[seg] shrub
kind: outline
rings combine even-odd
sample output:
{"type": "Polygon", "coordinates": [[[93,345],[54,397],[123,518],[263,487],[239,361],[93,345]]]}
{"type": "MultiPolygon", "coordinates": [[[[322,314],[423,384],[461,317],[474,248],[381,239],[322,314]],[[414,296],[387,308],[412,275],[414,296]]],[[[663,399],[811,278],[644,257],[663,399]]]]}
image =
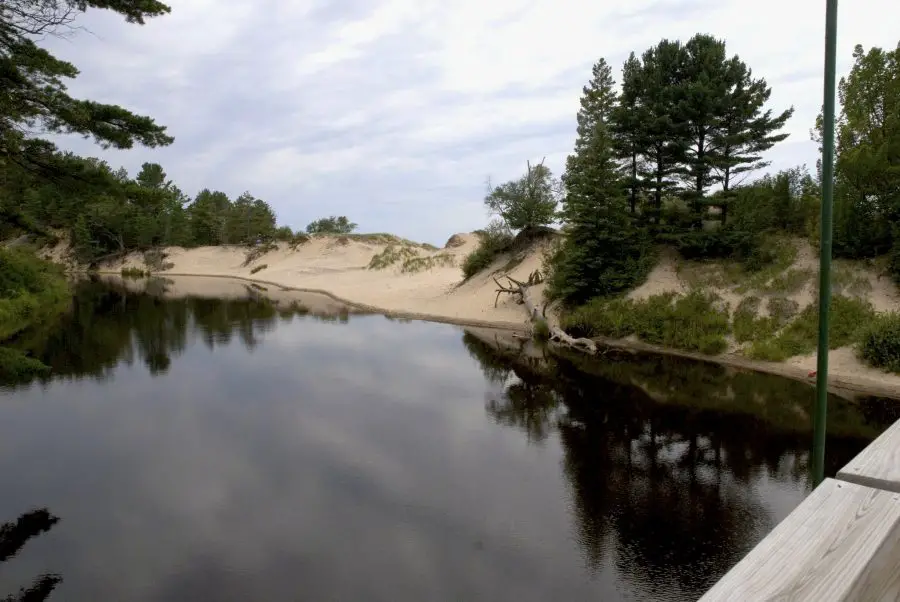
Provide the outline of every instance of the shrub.
{"type": "Polygon", "coordinates": [[[276,243],[269,241],[253,247],[247,252],[242,267],[246,267],[247,266],[269,252],[277,250],[278,247],[276,243]]]}
{"type": "MultiPolygon", "coordinates": [[[[814,304],[807,307],[773,339],[759,340],[749,350],[750,358],[772,361],[783,361],[793,356],[811,353],[816,349],[818,340],[818,305],[814,304]]],[[[840,295],[833,295],[831,305],[829,328],[829,348],[834,349],[858,342],[864,328],[875,316],[874,310],[869,302],[840,295]]]]}
{"type": "Polygon", "coordinates": [[[624,299],[603,300],[596,299],[563,316],[562,324],[564,329],[574,336],[605,336],[613,338],[622,338],[634,334],[646,342],[669,347],[708,354],[719,354],[728,347],[725,338],[730,329],[728,310],[718,306],[718,298],[699,291],[695,291],[679,298],[673,293],[659,294],[640,302],[624,299]]]}
{"type": "Polygon", "coordinates": [[[311,237],[307,234],[297,232],[288,240],[288,244],[290,249],[295,251],[298,247],[310,241],[311,237]]]}
{"type": "Polygon", "coordinates": [[[862,335],[859,350],[860,357],[869,365],[892,372],[900,373],[900,314],[893,312],[879,317],[865,329],[862,335]]]}
{"type": "Polygon", "coordinates": [[[23,250],[8,250],[0,249],[0,340],[4,340],[32,324],[64,311],[70,298],[70,291],[62,269],[23,250]]]}
{"type": "Polygon", "coordinates": [[[549,326],[545,319],[537,319],[533,324],[533,338],[537,341],[544,342],[549,340],[551,335],[549,326]]]}
{"type": "Polygon", "coordinates": [[[121,276],[126,279],[140,279],[146,277],[150,275],[150,273],[139,268],[133,267],[123,267],[121,270],[121,276]]]}
{"type": "Polygon", "coordinates": [[[256,266],[249,271],[251,275],[261,271],[267,268],[267,264],[262,264],[257,266],[256,266]]]}
{"type": "Polygon", "coordinates": [[[512,246],[514,238],[511,232],[502,221],[495,220],[484,230],[475,232],[479,237],[479,246],[464,259],[462,266],[464,280],[467,280],[479,272],[489,267],[497,256],[509,250],[512,246]]]}
{"type": "Polygon", "coordinates": [[[145,265],[149,271],[162,271],[171,267],[173,267],[173,264],[165,262],[167,255],[164,251],[156,249],[145,251],[143,256],[145,265]]]}
{"type": "Polygon", "coordinates": [[[350,222],[346,216],[331,216],[316,220],[307,225],[306,230],[307,234],[348,234],[357,228],[357,224],[350,222]]]}
{"type": "Polygon", "coordinates": [[[368,265],[368,269],[385,269],[399,262],[414,258],[418,256],[418,251],[411,246],[405,245],[398,246],[390,244],[381,251],[382,252],[374,254],[368,265]]]}
{"type": "Polygon", "coordinates": [[[34,377],[45,375],[50,372],[50,368],[38,360],[27,356],[19,350],[4,347],[0,347],[0,382],[6,384],[29,383],[34,377]]]}

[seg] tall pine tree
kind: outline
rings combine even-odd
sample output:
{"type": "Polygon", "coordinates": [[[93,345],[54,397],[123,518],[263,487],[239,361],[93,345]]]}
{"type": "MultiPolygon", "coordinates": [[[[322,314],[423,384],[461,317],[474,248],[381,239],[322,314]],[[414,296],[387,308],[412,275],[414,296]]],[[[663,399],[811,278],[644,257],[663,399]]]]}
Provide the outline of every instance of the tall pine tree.
{"type": "Polygon", "coordinates": [[[637,212],[638,199],[643,187],[640,175],[645,163],[642,153],[646,136],[644,129],[646,115],[641,104],[642,66],[639,59],[632,52],[623,67],[622,91],[619,97],[619,101],[614,107],[611,114],[610,129],[617,157],[622,163],[622,170],[628,193],[630,210],[633,215],[637,212]]]}
{"type": "Polygon", "coordinates": [[[645,277],[650,264],[646,240],[635,227],[627,211],[627,200],[620,172],[620,166],[609,128],[609,121],[615,99],[614,85],[608,65],[603,59],[594,66],[592,80],[584,89],[578,119],[578,134],[573,155],[568,158],[566,173],[563,178],[566,194],[562,212],[566,223],[564,243],[554,254],[550,263],[550,295],[573,305],[585,302],[594,297],[612,295],[631,288],[645,277]]]}

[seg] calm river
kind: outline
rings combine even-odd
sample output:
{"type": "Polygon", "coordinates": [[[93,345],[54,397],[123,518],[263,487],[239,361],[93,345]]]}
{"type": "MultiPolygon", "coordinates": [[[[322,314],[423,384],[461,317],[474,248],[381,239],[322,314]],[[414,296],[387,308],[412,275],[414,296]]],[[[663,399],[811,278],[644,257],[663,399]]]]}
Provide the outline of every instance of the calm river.
{"type": "MultiPolygon", "coordinates": [[[[812,389],[800,383],[679,360],[613,355],[587,364],[583,358],[540,360],[513,352],[496,333],[350,313],[326,299],[195,278],[121,285],[93,282],[79,286],[70,316],[22,336],[15,344],[51,366],[54,372],[41,382],[5,383],[0,395],[0,543],[0,598],[33,587],[35,601],[371,601],[393,602],[695,600],[796,506],[809,491],[808,458],[812,389]],[[219,288],[226,299],[196,297],[219,288]]],[[[889,401],[833,399],[831,404],[828,472],[833,473],[899,415],[889,401]]]]}

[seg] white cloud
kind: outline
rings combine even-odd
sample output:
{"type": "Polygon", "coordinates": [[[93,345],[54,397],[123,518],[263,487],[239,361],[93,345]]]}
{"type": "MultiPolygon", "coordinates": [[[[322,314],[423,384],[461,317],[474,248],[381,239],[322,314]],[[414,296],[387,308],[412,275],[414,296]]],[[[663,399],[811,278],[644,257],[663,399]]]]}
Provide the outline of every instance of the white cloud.
{"type": "MultiPolygon", "coordinates": [[[[772,108],[796,107],[788,142],[770,152],[773,170],[816,161],[816,146],[807,137],[821,102],[824,8],[822,0],[758,1],[751,6],[736,0],[641,0],[627,5],[546,0],[444,1],[405,0],[270,2],[243,0],[172,0],[172,14],[137,28],[110,14],[88,14],[83,22],[92,33],[53,43],[56,51],[80,67],[84,75],[71,85],[73,92],[153,114],[177,139],[172,147],[103,154],[110,162],[134,170],[144,161],[158,161],[189,194],[208,186],[236,195],[247,189],[270,202],[286,222],[300,228],[323,212],[344,211],[366,229],[389,230],[414,238],[442,243],[451,232],[482,226],[485,214],[477,208],[486,174],[499,181],[518,175],[527,160],[548,156],[547,164],[558,173],[574,141],[575,115],[581,90],[596,59],[604,56],[617,68],[632,50],[639,53],[663,37],[686,39],[698,31],[719,36],[773,87],[772,108]]],[[[839,14],[839,73],[848,71],[853,45],[894,47],[900,8],[893,0],[861,0],[839,14]]],[[[77,151],[102,154],[78,141],[77,151]]]]}

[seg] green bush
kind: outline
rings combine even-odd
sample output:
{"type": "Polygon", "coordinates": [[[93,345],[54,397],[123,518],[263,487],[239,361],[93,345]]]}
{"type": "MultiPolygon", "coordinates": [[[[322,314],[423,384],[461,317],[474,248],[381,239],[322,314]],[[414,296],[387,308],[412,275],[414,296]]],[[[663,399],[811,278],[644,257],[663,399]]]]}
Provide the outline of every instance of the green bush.
{"type": "Polygon", "coordinates": [[[465,257],[462,266],[464,280],[467,280],[479,272],[489,267],[496,257],[510,249],[514,240],[514,236],[506,226],[500,221],[494,221],[484,230],[475,232],[479,237],[479,245],[474,251],[465,257]]]}
{"type": "Polygon", "coordinates": [[[143,270],[139,268],[131,267],[123,267],[121,270],[121,276],[126,279],[140,279],[150,275],[150,273],[143,270]]]}
{"type": "Polygon", "coordinates": [[[28,383],[35,377],[47,374],[50,370],[50,368],[38,360],[27,356],[18,350],[0,346],[0,381],[4,384],[28,383]]]}
{"type": "Polygon", "coordinates": [[[596,299],[564,315],[562,321],[563,328],[573,336],[622,338],[635,334],[642,340],[653,344],[712,355],[723,352],[728,346],[725,337],[730,331],[728,310],[718,307],[718,298],[699,291],[695,291],[679,298],[673,293],[659,294],[640,302],[624,299],[603,300],[596,299]]]}
{"type": "Polygon", "coordinates": [[[900,374],[900,314],[893,312],[879,317],[863,331],[859,349],[859,354],[862,359],[871,366],[900,374]]]}
{"type": "Polygon", "coordinates": [[[262,264],[257,266],[256,266],[249,271],[251,275],[261,271],[267,268],[267,264],[262,264]]]}
{"type": "Polygon", "coordinates": [[[59,267],[40,259],[27,251],[17,250],[0,250],[0,340],[4,340],[32,324],[64,311],[70,298],[69,288],[62,271],[59,267]]]}
{"type": "MultiPolygon", "coordinates": [[[[791,357],[811,353],[816,349],[818,340],[818,305],[814,304],[804,309],[797,317],[772,339],[760,340],[753,344],[748,353],[751,358],[772,361],[783,361],[791,357]]],[[[829,331],[829,348],[834,349],[858,342],[866,324],[874,320],[875,314],[872,305],[865,301],[840,295],[833,295],[831,305],[829,331]]]]}

